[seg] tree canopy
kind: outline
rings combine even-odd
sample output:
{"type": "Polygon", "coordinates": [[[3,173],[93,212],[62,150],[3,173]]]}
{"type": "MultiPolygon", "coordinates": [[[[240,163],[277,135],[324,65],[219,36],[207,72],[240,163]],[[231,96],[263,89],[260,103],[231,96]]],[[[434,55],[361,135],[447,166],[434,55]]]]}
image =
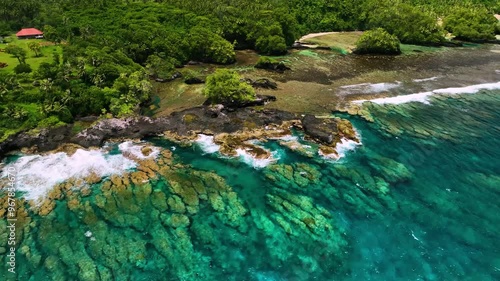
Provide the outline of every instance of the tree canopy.
{"type": "Polygon", "coordinates": [[[356,44],[355,53],[362,54],[401,54],[400,43],[397,37],[388,33],[388,32],[381,28],[376,28],[378,29],[368,31],[363,34],[359,39],[356,44]]]}
{"type": "Polygon", "coordinates": [[[245,101],[251,101],[255,99],[255,90],[245,82],[241,81],[241,78],[236,71],[225,69],[219,69],[213,74],[208,76],[206,80],[206,85],[202,93],[209,99],[211,103],[235,103],[245,101]]]}
{"type": "MultiPolygon", "coordinates": [[[[496,23],[491,15],[500,11],[498,0],[273,0],[141,0],[76,0],[0,0],[0,36],[11,35],[23,27],[35,27],[43,30],[45,39],[58,45],[63,52],[48,56],[44,48],[35,43],[25,49],[11,42],[4,50],[18,59],[17,73],[0,71],[0,139],[14,132],[42,125],[55,125],[71,121],[80,116],[108,113],[119,116],[136,113],[149,101],[152,91],[151,78],[171,77],[175,70],[191,60],[220,64],[229,64],[235,61],[235,49],[251,48],[264,55],[284,55],[295,40],[308,32],[362,30],[376,29],[365,34],[358,44],[358,52],[395,52],[399,46],[395,37],[403,43],[422,44],[439,44],[443,39],[444,30],[437,23],[439,18],[444,18],[444,27],[459,39],[476,41],[493,38],[496,23]],[[28,50],[36,56],[44,53],[46,61],[39,65],[26,65],[28,50]],[[387,33],[377,29],[384,28],[387,33]]],[[[219,71],[208,79],[205,94],[217,101],[246,100],[253,98],[255,94],[252,88],[240,81],[236,73],[229,71],[219,71]]],[[[262,65],[273,63],[263,58],[262,65]]],[[[286,65],[276,64],[284,69],[286,65]]]]}
{"type": "Polygon", "coordinates": [[[456,36],[457,39],[472,41],[491,40],[495,39],[495,29],[498,21],[486,8],[458,7],[452,10],[454,11],[444,19],[444,28],[456,36]]]}

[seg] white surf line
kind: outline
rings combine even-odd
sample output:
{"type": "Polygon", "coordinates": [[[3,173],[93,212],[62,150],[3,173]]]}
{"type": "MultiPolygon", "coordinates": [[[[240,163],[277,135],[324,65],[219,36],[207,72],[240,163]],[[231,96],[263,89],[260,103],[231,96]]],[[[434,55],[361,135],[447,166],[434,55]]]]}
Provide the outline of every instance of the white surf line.
{"type": "Polygon", "coordinates": [[[454,87],[434,90],[432,91],[392,97],[374,99],[370,100],[356,100],[351,103],[357,104],[361,104],[365,102],[370,102],[378,104],[401,104],[411,102],[420,102],[425,104],[429,104],[429,97],[436,94],[452,95],[459,94],[474,94],[482,90],[491,90],[500,89],[500,82],[490,83],[480,84],[462,87],[454,87]]]}
{"type": "Polygon", "coordinates": [[[434,77],[419,79],[414,79],[411,81],[419,83],[421,82],[434,81],[440,78],[440,76],[434,76],[434,77]]]}
{"type": "MultiPolygon", "coordinates": [[[[25,155],[13,162],[6,165],[5,168],[13,167],[17,172],[17,190],[24,193],[23,196],[26,200],[38,201],[43,198],[52,190],[55,185],[66,181],[71,178],[82,179],[93,174],[101,178],[117,174],[122,174],[127,171],[137,167],[137,163],[126,155],[132,155],[134,159],[143,159],[156,157],[159,152],[159,148],[147,145],[135,144],[131,142],[125,142],[118,145],[119,149],[122,153],[110,155],[106,147],[99,149],[78,149],[71,156],[64,152],[53,153],[41,155],[25,155]],[[141,148],[146,146],[151,147],[151,153],[147,156],[142,155],[141,148]]],[[[0,174],[0,178],[4,178],[8,175],[5,173],[0,174]]]]}
{"type": "Polygon", "coordinates": [[[198,134],[198,137],[196,141],[195,141],[199,146],[205,154],[212,154],[218,152],[219,152],[220,146],[221,145],[217,145],[214,141],[214,136],[211,136],[202,134],[198,134]]]}
{"type": "Polygon", "coordinates": [[[267,166],[278,161],[279,157],[277,156],[277,152],[273,151],[271,151],[271,156],[268,158],[263,159],[259,159],[253,156],[245,150],[240,148],[236,150],[237,156],[245,163],[257,169],[266,167],[267,166]]]}
{"type": "MultiPolygon", "coordinates": [[[[252,156],[249,152],[241,148],[239,148],[235,150],[236,152],[236,157],[240,159],[245,163],[255,168],[263,168],[279,160],[279,157],[277,157],[276,152],[265,149],[271,153],[271,157],[263,159],[259,159],[252,156]]],[[[202,134],[198,134],[197,140],[195,141],[203,151],[206,154],[212,154],[220,151],[220,146],[214,142],[214,137],[212,136],[202,134]]],[[[256,145],[257,140],[250,140],[249,143],[256,145]]],[[[221,156],[221,158],[234,158],[232,157],[221,156]]]]}
{"type": "Polygon", "coordinates": [[[339,87],[340,89],[349,90],[361,93],[379,93],[400,87],[403,84],[399,81],[396,81],[392,83],[365,83],[349,85],[346,85],[339,87]]]}
{"type": "MultiPolygon", "coordinates": [[[[79,149],[71,156],[63,152],[46,155],[36,155],[22,156],[16,161],[7,165],[6,167],[14,167],[18,172],[17,176],[18,183],[17,190],[24,193],[23,197],[28,200],[32,200],[36,201],[44,197],[57,184],[65,181],[71,178],[83,178],[93,173],[97,174],[100,178],[114,174],[120,174],[125,171],[136,167],[136,163],[120,154],[118,155],[108,155],[102,150],[85,150],[79,149]]],[[[1,177],[7,176],[2,173],[1,177]]]]}
{"type": "Polygon", "coordinates": [[[157,147],[149,146],[144,143],[144,145],[138,144],[131,141],[127,141],[118,145],[119,149],[122,153],[127,153],[138,159],[144,159],[155,158],[159,155],[160,151],[161,150],[157,147]],[[151,149],[148,155],[144,155],[142,149],[146,147],[152,148],[151,149]]]}

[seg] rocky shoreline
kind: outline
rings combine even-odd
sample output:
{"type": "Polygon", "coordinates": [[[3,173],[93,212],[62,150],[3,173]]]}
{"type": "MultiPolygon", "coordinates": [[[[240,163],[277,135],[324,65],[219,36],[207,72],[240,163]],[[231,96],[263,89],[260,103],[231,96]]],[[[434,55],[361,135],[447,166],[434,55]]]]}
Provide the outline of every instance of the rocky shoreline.
{"type": "Polygon", "coordinates": [[[195,140],[198,134],[214,136],[216,141],[222,146],[221,153],[234,156],[236,149],[254,150],[257,157],[263,157],[267,155],[247,141],[254,139],[278,138],[290,134],[290,128],[296,128],[304,131],[306,138],[320,145],[320,150],[325,154],[335,153],[335,146],[343,138],[358,141],[356,134],[348,120],[325,118],[319,119],[312,115],[300,115],[275,109],[260,109],[249,107],[240,108],[228,107],[221,105],[205,105],[173,113],[169,116],[165,117],[154,118],[143,116],[130,117],[121,119],[115,118],[96,120],[94,124],[80,132],[74,133],[74,125],[70,124],[55,128],[18,133],[0,144],[0,158],[4,157],[8,152],[20,150],[30,153],[39,153],[54,150],[64,145],[72,144],[86,148],[102,146],[107,140],[126,139],[135,139],[163,135],[170,140],[185,141],[195,140]]]}

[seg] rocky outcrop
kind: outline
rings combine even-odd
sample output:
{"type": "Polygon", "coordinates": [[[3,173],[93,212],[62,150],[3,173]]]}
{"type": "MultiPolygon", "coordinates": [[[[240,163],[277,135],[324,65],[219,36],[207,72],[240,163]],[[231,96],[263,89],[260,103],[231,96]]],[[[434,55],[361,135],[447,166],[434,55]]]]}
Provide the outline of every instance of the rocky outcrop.
{"type": "Polygon", "coordinates": [[[205,80],[202,79],[197,77],[189,77],[191,78],[186,78],[184,81],[185,83],[190,85],[193,84],[201,84],[205,83],[205,80]]]}
{"type": "MultiPolygon", "coordinates": [[[[276,101],[276,97],[271,95],[260,95],[258,94],[254,100],[250,101],[240,101],[226,102],[222,104],[228,111],[235,110],[235,109],[248,107],[255,106],[262,106],[272,101],[276,101]]],[[[210,100],[206,100],[204,104],[206,106],[213,104],[210,100]]]]}
{"type": "Polygon", "coordinates": [[[280,61],[280,62],[269,60],[259,61],[255,66],[255,68],[265,69],[282,73],[288,70],[290,70],[292,69],[285,64],[285,63],[280,61]]]}
{"type": "MultiPolygon", "coordinates": [[[[272,124],[280,124],[284,121],[295,119],[295,114],[278,110],[257,110],[250,108],[231,109],[220,106],[201,106],[174,113],[168,117],[152,118],[143,116],[120,119],[114,118],[98,121],[92,126],[75,135],[72,131],[74,125],[67,125],[55,128],[19,133],[10,137],[0,144],[0,158],[7,152],[29,147],[31,152],[40,152],[53,150],[65,143],[73,143],[84,147],[101,146],[107,139],[140,138],[161,134],[166,131],[170,131],[182,136],[188,136],[196,132],[232,133],[242,129],[246,126],[261,127],[272,124]]],[[[262,104],[268,99],[261,99],[262,104]]]]}
{"type": "Polygon", "coordinates": [[[178,72],[173,73],[170,77],[162,78],[159,77],[155,78],[155,81],[158,82],[163,83],[172,81],[179,78],[182,78],[182,73],[178,72]]]}
{"type": "Polygon", "coordinates": [[[261,78],[254,80],[247,78],[243,81],[255,88],[273,89],[273,90],[277,89],[277,83],[267,78],[261,78]]]}
{"type": "MultiPolygon", "coordinates": [[[[0,157],[9,151],[28,147],[30,152],[40,152],[53,150],[64,144],[74,144],[84,147],[101,146],[106,140],[137,139],[164,134],[169,139],[182,142],[195,140],[198,134],[204,134],[216,136],[216,141],[223,149],[223,154],[234,155],[237,149],[244,149],[258,158],[265,158],[269,156],[264,150],[248,141],[255,140],[278,139],[291,135],[290,127],[304,130],[307,138],[322,145],[325,154],[335,153],[335,146],[344,138],[357,141],[356,134],[349,121],[338,118],[317,118],[312,115],[307,115],[300,120],[298,114],[272,109],[258,110],[254,108],[233,108],[222,105],[214,105],[210,106],[201,106],[174,113],[167,117],[153,118],[143,116],[120,119],[114,118],[97,121],[94,125],[76,134],[72,133],[72,124],[56,128],[43,130],[36,132],[23,132],[9,138],[0,144],[0,157]]],[[[260,101],[270,100],[269,96],[263,96],[260,101]]]]}

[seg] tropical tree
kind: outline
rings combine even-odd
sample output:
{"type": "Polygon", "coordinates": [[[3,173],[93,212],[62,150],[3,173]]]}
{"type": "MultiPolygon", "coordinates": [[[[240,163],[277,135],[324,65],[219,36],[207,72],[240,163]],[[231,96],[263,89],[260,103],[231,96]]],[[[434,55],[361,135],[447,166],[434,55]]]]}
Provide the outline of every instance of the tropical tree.
{"type": "Polygon", "coordinates": [[[358,40],[356,44],[356,48],[354,52],[360,54],[401,54],[400,43],[397,37],[388,33],[388,32],[381,28],[376,28],[378,29],[368,31],[363,34],[358,40]]]}
{"type": "Polygon", "coordinates": [[[458,7],[454,9],[452,13],[445,18],[443,24],[445,29],[450,32],[458,39],[469,41],[491,40],[495,39],[495,28],[499,21],[485,8],[458,7]]]}
{"type": "Polygon", "coordinates": [[[41,56],[41,47],[42,47],[40,43],[38,42],[31,42],[29,43],[28,44],[28,48],[35,53],[36,58],[37,57],[41,56]]]}
{"type": "Polygon", "coordinates": [[[444,33],[442,29],[437,23],[437,16],[427,11],[423,11],[420,7],[413,6],[409,4],[397,1],[385,0],[370,1],[367,7],[368,19],[368,25],[369,29],[381,27],[391,34],[396,35],[402,43],[413,44],[438,44],[444,40],[444,33]]]}
{"type": "Polygon", "coordinates": [[[5,49],[5,52],[14,56],[18,60],[19,64],[25,64],[27,54],[26,50],[19,46],[13,44],[9,44],[5,49]]]}
{"type": "Polygon", "coordinates": [[[215,73],[207,77],[205,90],[204,88],[203,93],[212,103],[230,103],[246,101],[250,101],[255,99],[255,90],[251,86],[246,83],[241,81],[241,78],[236,71],[225,69],[218,69],[215,73]]]}

